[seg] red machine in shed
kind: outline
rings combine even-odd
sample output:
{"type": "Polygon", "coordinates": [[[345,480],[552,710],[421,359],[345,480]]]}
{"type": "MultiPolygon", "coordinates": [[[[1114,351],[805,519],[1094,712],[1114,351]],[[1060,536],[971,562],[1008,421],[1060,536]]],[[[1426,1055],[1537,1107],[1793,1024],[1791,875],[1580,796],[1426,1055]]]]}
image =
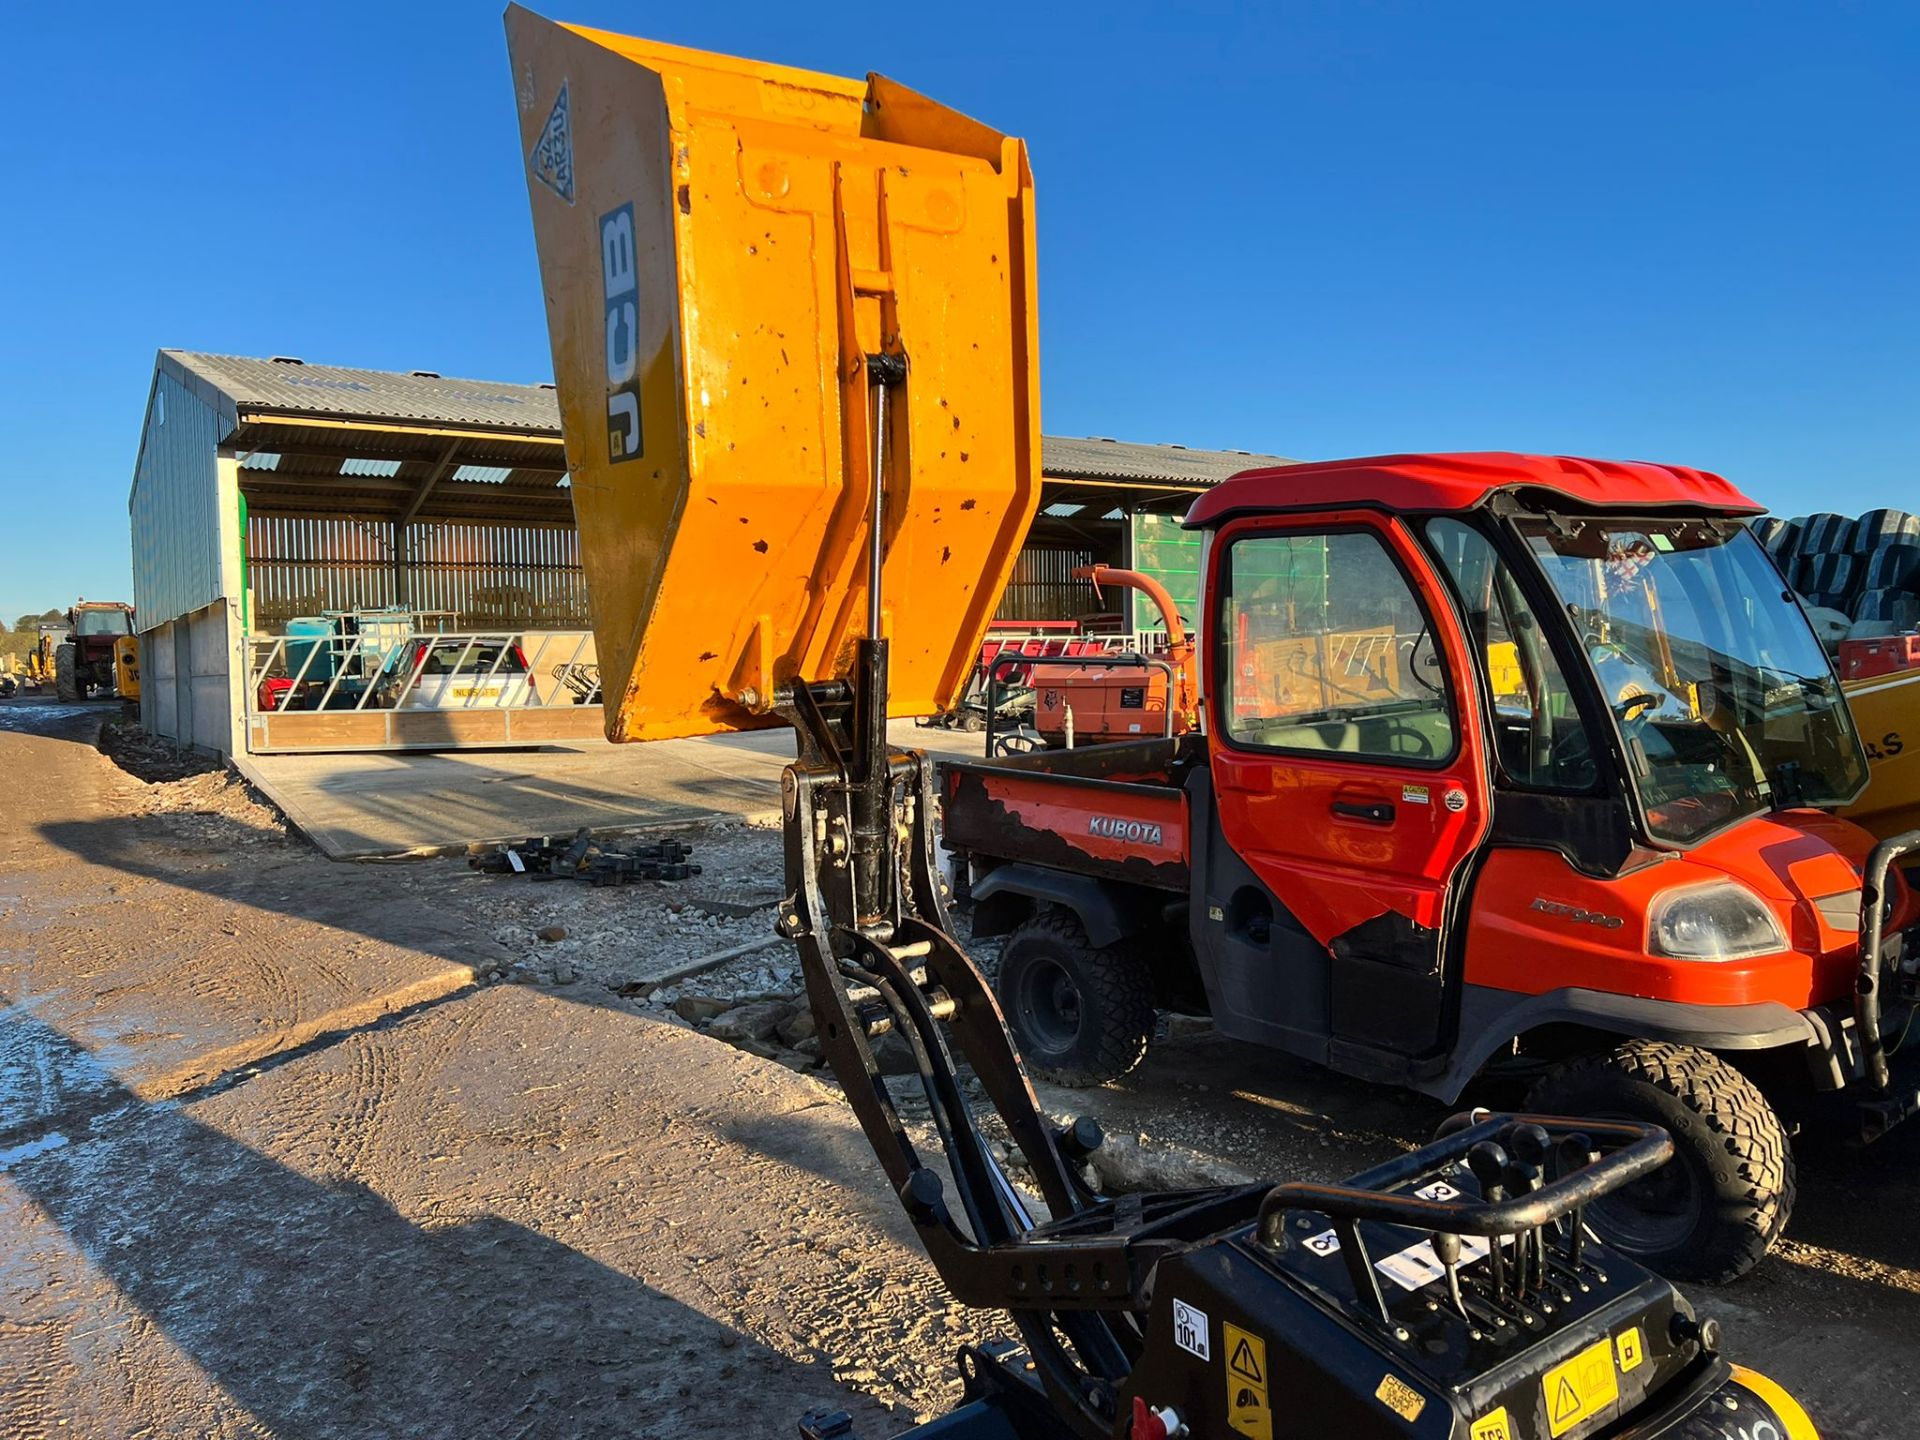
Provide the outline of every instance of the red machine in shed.
{"type": "Polygon", "coordinates": [[[1073,578],[1092,581],[1097,590],[1108,584],[1141,589],[1157,606],[1168,638],[1164,656],[1127,652],[1100,656],[1082,655],[1032,666],[1029,680],[1034,692],[1034,727],[1046,745],[1056,747],[1186,733],[1197,726],[1198,698],[1194,648],[1172,597],[1161,582],[1140,572],[1099,564],[1074,569],[1073,578]]]}

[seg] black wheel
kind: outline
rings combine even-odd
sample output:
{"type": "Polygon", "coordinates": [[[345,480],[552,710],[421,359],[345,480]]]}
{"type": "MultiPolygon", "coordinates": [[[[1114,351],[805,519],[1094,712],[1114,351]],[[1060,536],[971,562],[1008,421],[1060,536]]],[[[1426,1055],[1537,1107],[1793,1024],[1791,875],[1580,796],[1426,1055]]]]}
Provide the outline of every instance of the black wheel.
{"type": "Polygon", "coordinates": [[[1067,911],[1049,908],[1025,921],[1010,934],[1003,951],[996,992],[1027,1068],[1045,1080],[1073,1087],[1095,1086],[1127,1074],[1145,1055],[1155,1022],[1152,979],[1144,957],[1128,942],[1098,949],[1090,943],[1078,918],[1067,911]]]}
{"type": "Polygon", "coordinates": [[[76,702],[83,698],[83,688],[77,665],[77,647],[69,643],[56,646],[54,654],[54,676],[56,697],[62,702],[76,702]]]}
{"type": "Polygon", "coordinates": [[[1795,1199],[1795,1167],[1786,1132],[1765,1097],[1743,1074],[1708,1052],[1666,1043],[1637,1041],[1609,1053],[1580,1058],[1555,1068],[1534,1087],[1526,1103],[1536,1113],[1658,1123],[1673,1136],[1675,1159],[1647,1177],[1594,1203],[1586,1211],[1587,1222],[1603,1240],[1669,1278],[1720,1284],[1750,1272],[1784,1230],[1795,1199]]]}

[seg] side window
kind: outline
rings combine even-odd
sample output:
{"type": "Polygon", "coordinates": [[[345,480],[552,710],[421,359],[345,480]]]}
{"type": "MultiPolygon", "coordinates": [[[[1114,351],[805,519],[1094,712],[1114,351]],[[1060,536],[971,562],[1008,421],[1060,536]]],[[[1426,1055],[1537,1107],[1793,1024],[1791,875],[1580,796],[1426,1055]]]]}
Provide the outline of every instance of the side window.
{"type": "Polygon", "coordinates": [[[1442,518],[1428,523],[1425,535],[1461,603],[1472,641],[1484,664],[1493,703],[1494,742],[1503,769],[1516,783],[1541,790],[1586,791],[1597,780],[1593,753],[1564,674],[1509,568],[1483,533],[1457,520],[1442,518]]]}
{"type": "Polygon", "coordinates": [[[1455,751],[1453,714],[1428,618],[1384,544],[1370,532],[1339,532],[1249,536],[1233,542],[1224,561],[1219,615],[1221,719],[1230,738],[1244,745],[1412,763],[1443,762],[1455,751]]]}

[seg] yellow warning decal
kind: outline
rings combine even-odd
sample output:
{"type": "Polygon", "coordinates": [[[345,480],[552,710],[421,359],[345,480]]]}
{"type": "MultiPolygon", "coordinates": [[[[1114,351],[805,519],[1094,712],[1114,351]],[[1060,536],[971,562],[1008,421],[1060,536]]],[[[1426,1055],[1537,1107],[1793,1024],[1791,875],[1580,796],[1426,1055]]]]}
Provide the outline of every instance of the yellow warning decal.
{"type": "Polygon", "coordinates": [[[1499,1407],[1473,1422],[1470,1433],[1470,1440],[1514,1440],[1514,1433],[1505,1407],[1499,1407]]]}
{"type": "Polygon", "coordinates": [[[1272,1440],[1273,1433],[1265,1343],[1263,1339],[1229,1322],[1223,1322],[1223,1344],[1226,1361],[1226,1378],[1229,1424],[1234,1431],[1253,1440],[1272,1440]]]}
{"type": "Polygon", "coordinates": [[[1644,1345],[1640,1328],[1630,1327],[1615,1337],[1615,1346],[1618,1368],[1623,1373],[1629,1373],[1640,1365],[1644,1357],[1644,1345]]]}
{"type": "Polygon", "coordinates": [[[1416,1421],[1426,1404],[1426,1398],[1400,1378],[1390,1373],[1385,1375],[1376,1390],[1376,1398],[1408,1422],[1416,1421]]]}
{"type": "Polygon", "coordinates": [[[1542,1381],[1550,1435],[1557,1438],[1582,1421],[1595,1415],[1617,1400],[1619,1391],[1611,1338],[1598,1341],[1571,1359],[1548,1371],[1542,1381]]]}

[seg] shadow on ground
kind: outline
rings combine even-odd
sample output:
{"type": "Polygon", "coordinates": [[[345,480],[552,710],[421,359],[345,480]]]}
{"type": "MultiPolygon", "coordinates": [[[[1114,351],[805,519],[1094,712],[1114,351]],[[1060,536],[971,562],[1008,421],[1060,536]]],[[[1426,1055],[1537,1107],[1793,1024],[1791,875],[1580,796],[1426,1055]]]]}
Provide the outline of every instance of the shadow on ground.
{"type": "MultiPolygon", "coordinates": [[[[273,1434],[304,1437],[655,1436],[788,1434],[808,1406],[836,1401],[830,1375],[785,1359],[643,1284],[522,1227],[491,1218],[424,1231],[360,1185],[315,1183],[169,1105],[144,1104],[99,1076],[111,1102],[61,1148],[16,1161],[0,1186],[30,1200],[165,1338],[273,1434]]],[[[15,1011],[0,1019],[0,1040],[82,1071],[92,1062],[68,1038],[15,1011]]],[[[29,1352],[46,1331],[26,1314],[1,1364],[30,1377],[49,1368],[29,1352]]],[[[126,1417],[91,1412],[91,1434],[155,1424],[150,1396],[121,1395],[126,1417]]],[[[32,1427],[20,1405],[44,1404],[49,1426],[63,1414],[57,1393],[17,1376],[10,1420],[32,1427]]],[[[202,1433],[198,1416],[182,1415],[150,1433],[202,1433]]],[[[89,1406],[111,1402],[115,1387],[95,1376],[84,1394],[89,1406]]],[[[102,1365],[113,1345],[95,1334],[87,1343],[102,1365]]]]}

